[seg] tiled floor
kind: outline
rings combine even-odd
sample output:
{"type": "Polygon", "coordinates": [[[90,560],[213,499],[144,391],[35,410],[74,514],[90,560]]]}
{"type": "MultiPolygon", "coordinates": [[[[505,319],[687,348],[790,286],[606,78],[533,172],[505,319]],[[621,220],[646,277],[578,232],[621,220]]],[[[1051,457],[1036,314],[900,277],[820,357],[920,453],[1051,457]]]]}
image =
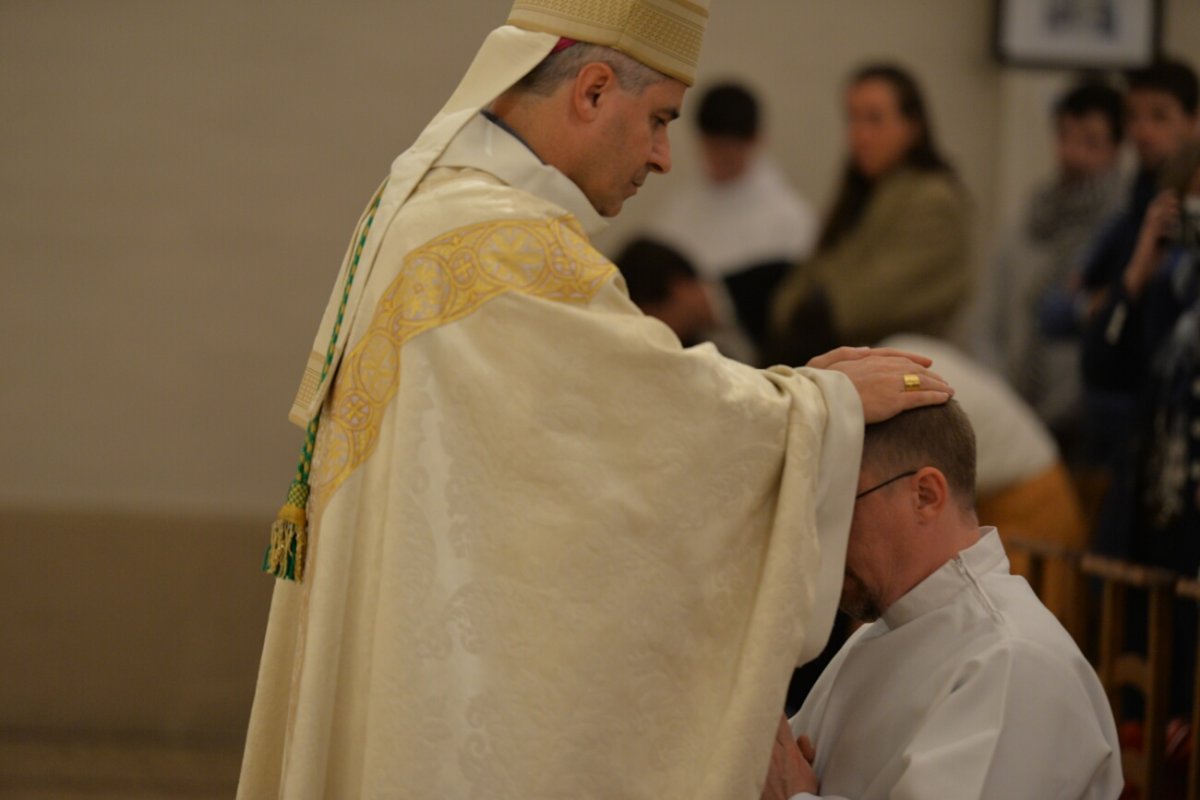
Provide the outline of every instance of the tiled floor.
{"type": "Polygon", "coordinates": [[[59,742],[0,739],[0,800],[165,800],[176,798],[183,800],[227,800],[235,795],[241,756],[241,746],[213,747],[186,747],[152,743],[118,742],[59,742]]]}

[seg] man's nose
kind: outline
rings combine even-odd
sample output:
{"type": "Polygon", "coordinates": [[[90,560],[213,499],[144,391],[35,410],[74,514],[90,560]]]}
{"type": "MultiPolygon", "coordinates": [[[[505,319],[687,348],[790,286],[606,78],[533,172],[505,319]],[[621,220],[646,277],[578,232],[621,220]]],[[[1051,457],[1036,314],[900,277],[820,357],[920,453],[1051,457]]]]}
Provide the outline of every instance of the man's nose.
{"type": "Polygon", "coordinates": [[[670,171],[671,167],[671,159],[669,139],[664,135],[651,151],[649,162],[650,169],[657,173],[664,174],[670,171]]]}

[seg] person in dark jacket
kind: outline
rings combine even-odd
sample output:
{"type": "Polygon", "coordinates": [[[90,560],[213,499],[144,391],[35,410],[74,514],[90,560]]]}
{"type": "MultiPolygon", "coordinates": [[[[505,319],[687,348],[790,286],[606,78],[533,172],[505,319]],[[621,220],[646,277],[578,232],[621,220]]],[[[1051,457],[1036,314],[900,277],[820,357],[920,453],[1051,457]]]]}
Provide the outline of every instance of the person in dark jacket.
{"type": "MultiPolygon", "coordinates": [[[[1098,329],[1094,310],[1113,300],[1136,249],[1148,208],[1159,190],[1159,177],[1164,166],[1197,133],[1199,84],[1194,69],[1180,61],[1164,59],[1127,74],[1126,105],[1126,129],[1138,155],[1138,170],[1125,208],[1102,229],[1082,267],[1074,308],[1085,309],[1084,314],[1043,312],[1043,325],[1055,329],[1054,318],[1059,318],[1058,328],[1077,330],[1078,319],[1092,317],[1094,331],[1098,329]]],[[[1084,376],[1080,461],[1090,464],[1101,485],[1110,487],[1097,516],[1093,545],[1101,552],[1118,557],[1129,557],[1129,532],[1134,525],[1133,507],[1122,499],[1134,494],[1131,444],[1135,427],[1135,392],[1113,384],[1095,364],[1096,350],[1093,340],[1091,377],[1084,376]]]]}
{"type": "MultiPolygon", "coordinates": [[[[1200,568],[1200,141],[1193,141],[1167,166],[1164,189],[1150,202],[1129,263],[1108,291],[1091,320],[1084,341],[1084,377],[1088,385],[1126,399],[1133,411],[1133,437],[1109,497],[1110,519],[1122,521],[1124,528],[1116,531],[1115,543],[1127,558],[1194,576],[1200,568]]],[[[1193,603],[1175,604],[1171,709],[1184,714],[1190,708],[1197,612],[1193,603]]]]}

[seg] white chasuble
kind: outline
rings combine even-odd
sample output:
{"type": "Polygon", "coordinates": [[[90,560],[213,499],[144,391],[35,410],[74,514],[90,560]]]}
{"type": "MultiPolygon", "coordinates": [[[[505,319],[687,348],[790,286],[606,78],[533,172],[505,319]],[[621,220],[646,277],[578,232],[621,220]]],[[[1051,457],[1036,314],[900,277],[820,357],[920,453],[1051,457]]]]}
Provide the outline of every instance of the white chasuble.
{"type": "Polygon", "coordinates": [[[838,373],[780,368],[764,372],[724,359],[711,348],[683,349],[668,329],[633,306],[615,267],[590,246],[586,233],[600,221],[577,187],[493,123],[479,116],[465,127],[385,229],[332,387],[324,399],[312,475],[311,538],[303,583],[276,584],[239,792],[241,798],[757,798],[790,671],[822,649],[838,598],[862,434],[861,404],[850,382],[838,373]]]}
{"type": "Polygon", "coordinates": [[[996,528],[983,528],[984,536],[888,608],[881,619],[856,631],[825,670],[791,725],[795,735],[808,734],[816,748],[815,770],[820,781],[820,797],[835,800],[1011,800],[1029,798],[1064,800],[1116,800],[1123,788],[1118,740],[1109,704],[1097,676],[1067,632],[1037,598],[1022,577],[1012,575],[996,528]]]}

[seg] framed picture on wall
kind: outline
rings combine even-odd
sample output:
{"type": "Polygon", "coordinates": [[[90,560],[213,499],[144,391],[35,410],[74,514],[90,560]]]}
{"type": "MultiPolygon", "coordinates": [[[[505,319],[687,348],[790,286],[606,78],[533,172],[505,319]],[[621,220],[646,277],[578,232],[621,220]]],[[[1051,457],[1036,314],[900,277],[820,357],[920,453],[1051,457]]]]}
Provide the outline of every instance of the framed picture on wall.
{"type": "Polygon", "coordinates": [[[995,0],[994,48],[1002,64],[1013,66],[1080,69],[1128,68],[1148,64],[1158,53],[1161,31],[1161,0],[995,0]]]}

